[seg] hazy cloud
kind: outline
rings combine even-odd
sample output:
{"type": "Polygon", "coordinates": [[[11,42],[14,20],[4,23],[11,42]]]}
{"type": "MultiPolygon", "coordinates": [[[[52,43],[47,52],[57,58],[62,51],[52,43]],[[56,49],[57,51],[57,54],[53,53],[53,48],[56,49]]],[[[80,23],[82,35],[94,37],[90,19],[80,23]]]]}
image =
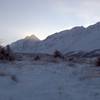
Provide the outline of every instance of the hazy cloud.
{"type": "Polygon", "coordinates": [[[20,39],[23,35],[22,34],[29,32],[33,33],[43,39],[44,37],[48,36],[48,35],[64,29],[78,25],[84,25],[86,26],[97,22],[100,21],[100,10],[99,12],[100,6],[100,0],[0,0],[0,37],[6,40],[11,41],[9,40],[14,40],[20,37],[20,39]],[[18,35],[20,36],[17,36],[18,35]]]}
{"type": "Polygon", "coordinates": [[[69,15],[78,16],[76,17],[83,19],[81,20],[86,20],[87,22],[91,21],[89,22],[94,21],[92,22],[100,20],[100,16],[99,18],[100,14],[99,10],[100,8],[100,0],[74,0],[76,1],[70,0],[54,0],[56,1],[56,5],[54,4],[55,5],[55,9],[58,10],[59,13],[62,13],[69,16],[69,15]]]}

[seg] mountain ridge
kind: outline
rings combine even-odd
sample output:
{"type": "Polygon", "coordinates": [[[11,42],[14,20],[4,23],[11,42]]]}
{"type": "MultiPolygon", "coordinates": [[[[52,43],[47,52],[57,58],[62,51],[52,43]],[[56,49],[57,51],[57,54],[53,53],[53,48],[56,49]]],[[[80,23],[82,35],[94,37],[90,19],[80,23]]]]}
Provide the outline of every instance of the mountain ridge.
{"type": "Polygon", "coordinates": [[[87,27],[86,28],[82,26],[78,26],[74,27],[71,29],[70,30],[66,30],[59,32],[56,33],[47,37],[45,40],[34,43],[33,44],[32,46],[31,44],[31,48],[30,50],[30,46],[26,45],[23,51],[23,48],[21,52],[27,52],[42,53],[52,53],[56,50],[58,50],[65,53],[71,51],[90,51],[96,49],[100,49],[99,42],[100,44],[100,22],[99,22],[93,25],[91,25],[87,27]],[[29,48],[29,50],[25,50],[25,48],[29,48]]]}

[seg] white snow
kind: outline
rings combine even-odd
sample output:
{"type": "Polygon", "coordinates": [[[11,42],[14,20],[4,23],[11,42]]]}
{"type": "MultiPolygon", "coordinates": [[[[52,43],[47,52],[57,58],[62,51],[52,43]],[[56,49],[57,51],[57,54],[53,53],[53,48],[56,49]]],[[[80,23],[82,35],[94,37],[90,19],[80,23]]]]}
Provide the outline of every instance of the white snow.
{"type": "Polygon", "coordinates": [[[26,60],[28,61],[16,61],[11,63],[9,62],[0,62],[0,100],[100,100],[100,68],[98,68],[92,65],[84,64],[71,63],[65,62],[54,63],[46,62],[38,62],[30,61],[26,60]],[[14,76],[15,78],[12,77],[14,76]]]}

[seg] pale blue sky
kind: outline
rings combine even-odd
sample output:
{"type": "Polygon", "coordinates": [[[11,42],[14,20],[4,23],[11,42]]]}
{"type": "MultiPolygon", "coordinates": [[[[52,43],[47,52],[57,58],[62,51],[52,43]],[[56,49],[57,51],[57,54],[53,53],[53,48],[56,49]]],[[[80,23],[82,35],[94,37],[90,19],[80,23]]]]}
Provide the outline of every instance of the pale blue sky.
{"type": "Polygon", "coordinates": [[[78,25],[79,26],[84,25],[82,26],[87,26],[91,24],[93,24],[99,21],[100,21],[100,0],[0,0],[0,40],[4,42],[5,43],[10,43],[13,41],[15,41],[24,37],[27,35],[32,34],[32,33],[41,39],[43,39],[49,35],[62,30],[68,29],[70,28],[78,25]]]}

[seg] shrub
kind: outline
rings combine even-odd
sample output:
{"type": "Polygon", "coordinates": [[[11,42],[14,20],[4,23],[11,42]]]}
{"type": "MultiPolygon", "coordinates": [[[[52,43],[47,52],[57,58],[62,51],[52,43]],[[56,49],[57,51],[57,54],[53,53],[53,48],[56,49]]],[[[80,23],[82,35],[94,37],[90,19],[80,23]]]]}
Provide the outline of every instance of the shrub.
{"type": "Polygon", "coordinates": [[[56,50],[53,55],[55,59],[56,58],[64,58],[64,57],[60,51],[56,50]]]}
{"type": "Polygon", "coordinates": [[[69,60],[70,61],[74,61],[74,57],[69,57],[68,61],[69,60]]]}
{"type": "Polygon", "coordinates": [[[100,66],[100,57],[98,58],[97,58],[96,62],[96,66],[100,66]]]}
{"type": "Polygon", "coordinates": [[[1,46],[0,47],[0,59],[3,60],[5,59],[5,55],[4,57],[5,53],[5,49],[1,46]]]}
{"type": "Polygon", "coordinates": [[[5,48],[1,46],[0,47],[0,60],[7,60],[11,61],[15,60],[15,58],[13,52],[11,50],[9,45],[5,47],[5,48]]]}
{"type": "Polygon", "coordinates": [[[37,56],[33,59],[36,61],[40,60],[40,58],[41,57],[37,56]]]}
{"type": "Polygon", "coordinates": [[[16,76],[14,75],[9,76],[11,77],[11,80],[15,81],[13,82],[18,82],[18,80],[16,76]]]}

